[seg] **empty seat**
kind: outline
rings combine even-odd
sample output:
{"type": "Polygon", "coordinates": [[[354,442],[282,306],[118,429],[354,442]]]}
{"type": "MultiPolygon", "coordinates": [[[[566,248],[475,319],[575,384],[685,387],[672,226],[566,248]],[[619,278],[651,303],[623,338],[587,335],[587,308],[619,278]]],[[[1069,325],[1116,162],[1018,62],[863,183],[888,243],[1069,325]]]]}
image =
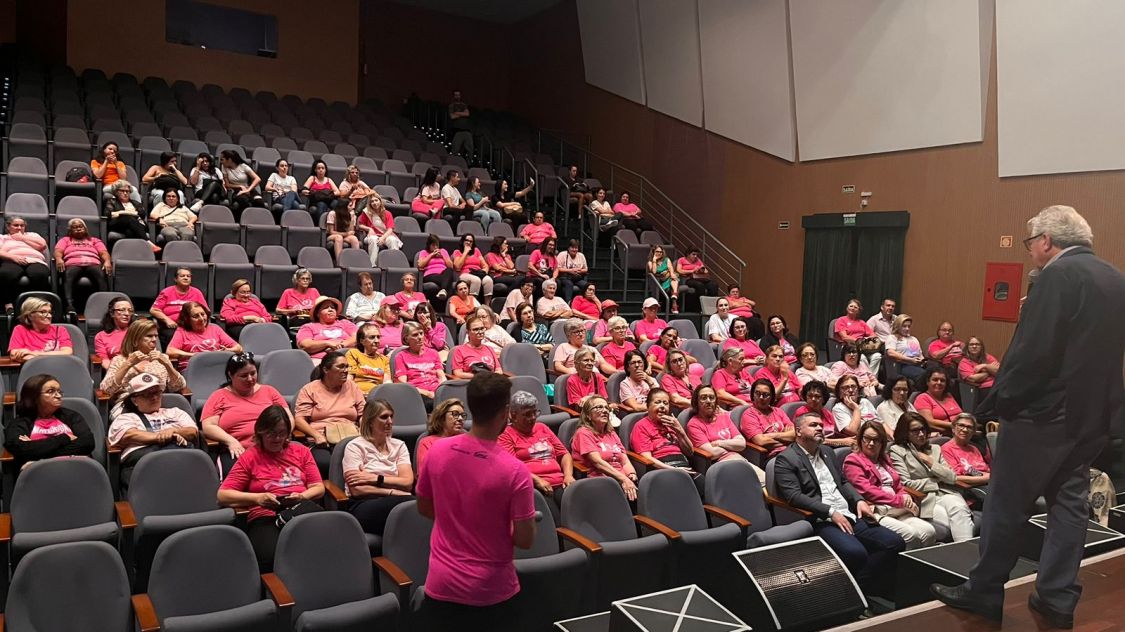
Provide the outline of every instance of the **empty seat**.
{"type": "Polygon", "coordinates": [[[316,282],[316,286],[322,295],[339,298],[343,295],[344,277],[344,271],[340,268],[336,267],[328,250],[319,246],[302,247],[298,252],[296,261],[299,267],[309,268],[316,282]]]}
{"type": "Polygon", "coordinates": [[[286,329],[277,323],[249,323],[242,330],[239,336],[239,343],[245,350],[258,356],[263,356],[274,351],[293,348],[292,342],[286,329]]]}
{"type": "Polygon", "coordinates": [[[326,153],[321,156],[327,167],[329,177],[334,181],[341,184],[345,176],[348,165],[347,161],[342,155],[326,153]]]}
{"type": "Polygon", "coordinates": [[[63,160],[74,160],[89,163],[91,156],[91,142],[84,129],[56,126],[53,137],[54,151],[54,158],[56,162],[63,160]]]}
{"type": "Polygon", "coordinates": [[[267,209],[255,207],[250,207],[244,211],[241,220],[243,231],[242,242],[247,252],[254,252],[263,245],[282,245],[283,238],[282,228],[275,223],[272,213],[267,209]]]}
{"type": "Polygon", "coordinates": [[[704,499],[708,504],[736,515],[750,522],[747,532],[746,547],[751,548],[770,545],[813,536],[812,524],[805,520],[799,520],[790,524],[776,525],[765,501],[757,474],[746,460],[732,459],[715,463],[709,467],[706,474],[704,499]]]}
{"type": "Polygon", "coordinates": [[[11,124],[7,140],[8,148],[8,155],[14,157],[19,156],[36,158],[46,165],[48,158],[48,148],[46,132],[42,126],[24,123],[11,124]]]}
{"type": "Polygon", "coordinates": [[[139,239],[120,239],[114,244],[111,255],[113,263],[113,289],[126,292],[134,299],[155,299],[161,288],[159,275],[153,273],[157,268],[155,257],[150,245],[147,241],[139,239]]]}
{"type": "Polygon", "coordinates": [[[262,246],[253,255],[255,264],[258,270],[258,278],[255,284],[258,296],[265,302],[271,302],[275,304],[284,290],[293,286],[292,277],[297,268],[286,249],[280,246],[262,246]]]}
{"type": "Polygon", "coordinates": [[[286,249],[293,255],[298,254],[304,247],[322,247],[324,243],[324,230],[314,225],[311,217],[307,211],[295,210],[288,210],[283,213],[281,219],[281,226],[284,227],[286,249]]]}
{"type": "Polygon", "coordinates": [[[16,193],[34,194],[46,199],[49,193],[48,172],[44,161],[34,157],[21,156],[13,158],[9,161],[7,168],[8,173],[6,190],[9,197],[16,193]]]}
{"type": "Polygon", "coordinates": [[[315,367],[312,358],[304,350],[289,348],[285,348],[273,351],[262,357],[259,373],[259,382],[273,387],[284,397],[292,410],[297,396],[303,386],[309,383],[310,377],[315,367]]]}

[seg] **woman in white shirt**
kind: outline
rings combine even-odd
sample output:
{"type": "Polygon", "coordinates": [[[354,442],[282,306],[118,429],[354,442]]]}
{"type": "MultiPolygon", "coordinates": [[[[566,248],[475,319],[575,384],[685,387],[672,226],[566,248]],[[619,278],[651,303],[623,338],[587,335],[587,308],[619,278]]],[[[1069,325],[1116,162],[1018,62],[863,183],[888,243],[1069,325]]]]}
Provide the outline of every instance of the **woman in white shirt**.
{"type": "Polygon", "coordinates": [[[342,466],[347,493],[350,498],[347,510],[359,521],[365,532],[382,536],[388,515],[396,505],[414,498],[411,494],[414,478],[408,449],[403,441],[392,437],[394,410],[385,399],[373,399],[366,405],[360,425],[360,435],[345,445],[342,466]]]}
{"type": "Polygon", "coordinates": [[[358,272],[359,291],[348,297],[345,308],[345,317],[358,324],[364,322],[373,321],[378,312],[382,302],[386,298],[383,293],[374,289],[374,281],[372,276],[368,271],[358,272]]]}
{"type": "Polygon", "coordinates": [[[711,315],[705,326],[706,334],[710,342],[721,343],[729,337],[729,332],[735,316],[729,313],[729,301],[724,297],[720,297],[716,303],[716,313],[711,315]]]}
{"type": "Polygon", "coordinates": [[[891,381],[883,388],[883,396],[884,400],[876,409],[877,416],[883,424],[889,436],[894,436],[898,421],[902,414],[909,412],[916,412],[915,408],[909,400],[911,389],[911,380],[903,375],[891,381]]]}
{"type": "Polygon", "coordinates": [[[818,351],[816,345],[810,342],[806,342],[797,348],[797,355],[800,366],[795,370],[802,383],[807,383],[811,381],[819,381],[824,383],[831,389],[835,388],[837,378],[831,372],[828,368],[817,364],[818,351]]]}
{"type": "Polygon", "coordinates": [[[886,356],[898,363],[899,374],[907,377],[911,380],[917,380],[924,372],[924,356],[918,339],[911,335],[912,319],[909,315],[900,314],[893,320],[891,329],[892,333],[885,339],[886,349],[886,356]]]}
{"type": "Polygon", "coordinates": [[[297,181],[290,173],[290,165],[283,157],[275,163],[275,172],[270,175],[265,186],[265,190],[272,195],[272,202],[271,209],[275,217],[275,221],[280,221],[280,216],[287,210],[303,209],[299,198],[297,181]]]}
{"type": "Polygon", "coordinates": [[[482,322],[487,328],[484,334],[483,344],[493,350],[498,358],[504,347],[512,344],[516,344],[516,340],[502,327],[496,323],[496,316],[492,309],[487,305],[483,305],[475,309],[476,315],[482,319],[482,322]]]}

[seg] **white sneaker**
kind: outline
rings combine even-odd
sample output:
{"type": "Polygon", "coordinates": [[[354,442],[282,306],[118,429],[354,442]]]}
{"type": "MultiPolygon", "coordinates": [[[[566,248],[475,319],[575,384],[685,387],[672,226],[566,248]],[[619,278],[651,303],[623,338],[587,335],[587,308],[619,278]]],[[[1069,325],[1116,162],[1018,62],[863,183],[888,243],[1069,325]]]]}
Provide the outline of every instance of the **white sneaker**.
{"type": "Polygon", "coordinates": [[[196,213],[200,210],[203,205],[203,200],[196,200],[190,208],[191,211],[196,213]]]}

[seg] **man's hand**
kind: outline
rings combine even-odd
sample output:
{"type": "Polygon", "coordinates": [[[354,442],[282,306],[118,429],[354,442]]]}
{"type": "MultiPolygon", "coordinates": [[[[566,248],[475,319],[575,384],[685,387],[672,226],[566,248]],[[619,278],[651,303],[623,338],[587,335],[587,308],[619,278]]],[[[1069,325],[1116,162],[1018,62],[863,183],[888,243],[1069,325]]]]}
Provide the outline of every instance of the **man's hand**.
{"type": "Polygon", "coordinates": [[[854,534],[853,528],[851,523],[841,512],[837,511],[831,515],[831,521],[839,528],[846,533],[850,535],[854,534]]]}

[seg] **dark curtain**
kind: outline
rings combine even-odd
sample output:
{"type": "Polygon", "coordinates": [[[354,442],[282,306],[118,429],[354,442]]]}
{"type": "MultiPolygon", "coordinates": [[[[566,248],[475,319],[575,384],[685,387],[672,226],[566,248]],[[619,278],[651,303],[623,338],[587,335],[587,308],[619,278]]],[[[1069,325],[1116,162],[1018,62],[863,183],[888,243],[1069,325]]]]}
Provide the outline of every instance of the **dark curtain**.
{"type": "Polygon", "coordinates": [[[856,231],[858,237],[856,245],[856,269],[858,273],[855,283],[857,294],[864,306],[863,313],[865,317],[875,313],[879,308],[884,298],[894,298],[899,306],[898,312],[908,311],[902,307],[901,296],[904,262],[905,229],[897,228],[870,228],[856,231]]]}
{"type": "Polygon", "coordinates": [[[800,329],[797,335],[801,341],[814,342],[819,347],[824,347],[827,334],[827,326],[830,320],[843,314],[846,302],[854,293],[856,272],[853,239],[856,231],[852,229],[807,229],[805,237],[802,302],[800,329]]]}

